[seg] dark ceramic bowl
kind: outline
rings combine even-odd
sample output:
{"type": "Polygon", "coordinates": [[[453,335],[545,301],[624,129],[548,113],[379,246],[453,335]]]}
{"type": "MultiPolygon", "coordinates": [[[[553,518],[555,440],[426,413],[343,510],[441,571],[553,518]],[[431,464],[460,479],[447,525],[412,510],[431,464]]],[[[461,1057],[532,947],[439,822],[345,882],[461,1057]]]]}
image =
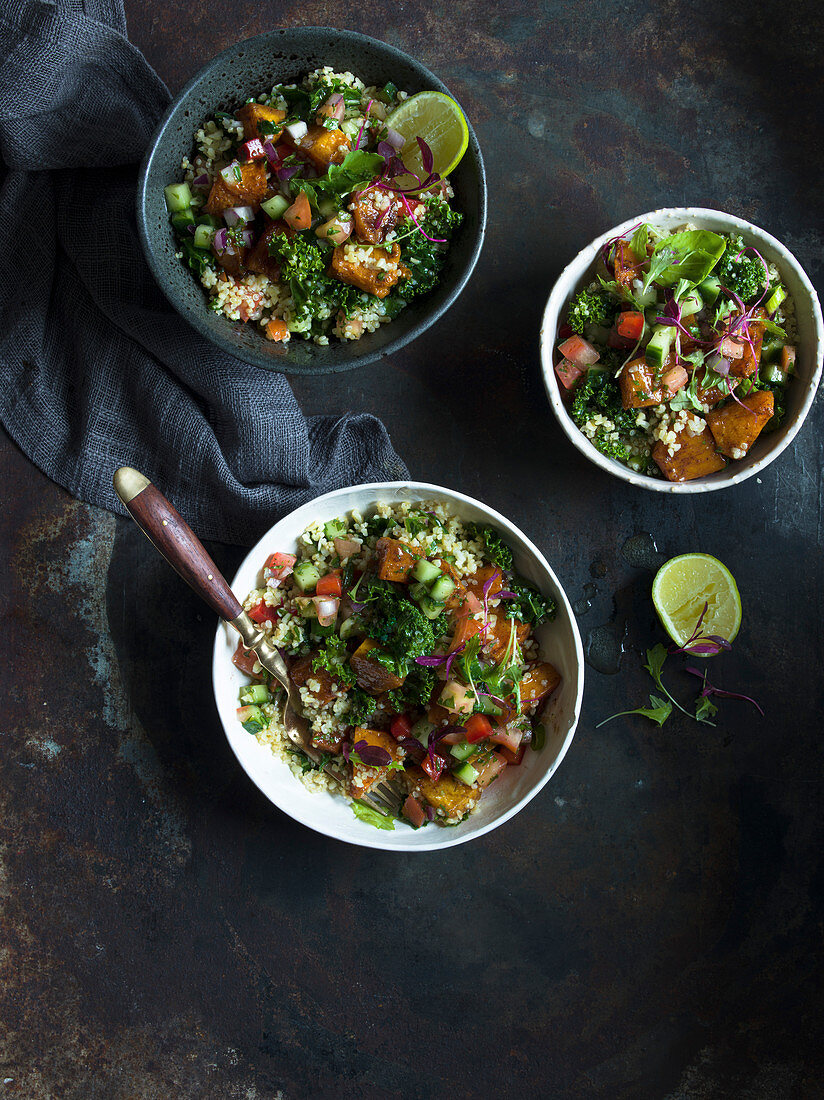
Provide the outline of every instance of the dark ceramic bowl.
{"type": "Polygon", "coordinates": [[[294,81],[320,66],[330,65],[337,71],[352,71],[368,85],[382,85],[390,81],[411,94],[430,89],[449,94],[449,89],[424,66],[394,47],[357,33],[329,28],[278,29],[233,45],[210,61],[179,93],[158,128],[141,169],[137,195],[137,221],[142,244],[154,276],[173,306],[206,338],[240,360],[270,370],[294,374],[319,374],[352,369],[393,353],[431,326],[457,298],[472,272],[482,246],[486,217],[486,184],[481,152],[471,125],[467,153],[450,177],[455,193],[454,207],[465,217],[451,244],[441,281],[433,292],[413,301],[395,320],[355,342],[335,341],[324,347],[296,337],[284,345],[266,340],[259,327],[233,322],[208,310],[206,294],[193,273],[175,256],[176,246],[164,200],[164,186],[181,178],[181,160],[193,152],[195,130],[216,111],[233,111],[249,97],[266,93],[277,83],[294,81]]]}

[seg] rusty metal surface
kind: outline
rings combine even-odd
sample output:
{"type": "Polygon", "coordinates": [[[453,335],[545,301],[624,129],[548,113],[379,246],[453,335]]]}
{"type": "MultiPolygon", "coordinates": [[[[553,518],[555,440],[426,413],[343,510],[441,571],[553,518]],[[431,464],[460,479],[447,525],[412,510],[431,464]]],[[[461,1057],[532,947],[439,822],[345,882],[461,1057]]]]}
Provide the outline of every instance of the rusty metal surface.
{"type": "MultiPolygon", "coordinates": [[[[634,491],[589,467],[555,430],[539,383],[536,337],[542,303],[558,270],[594,234],[640,210],[676,202],[717,206],[748,217],[786,241],[822,287],[821,25],[816,6],[638,2],[390,4],[198,2],[179,8],[130,0],[130,34],[174,89],[231,39],[291,21],[361,28],[417,54],[460,94],[477,127],[491,177],[490,234],[475,279],[448,317],[398,357],[350,376],[303,381],[296,389],[308,412],[367,408],[383,417],[415,477],[451,484],[504,511],[543,547],[580,610],[583,635],[602,626],[625,647],[620,676],[589,671],[583,719],[569,756],[545,792],[504,828],[466,847],[419,857],[356,850],[312,834],[271,808],[240,772],[218,727],[208,682],[213,621],[130,524],[68,499],[3,440],[0,449],[4,496],[2,550],[3,682],[0,721],[0,1097],[105,1100],[164,1098],[453,1098],[818,1097],[822,1095],[822,742],[821,397],[797,443],[760,477],[722,494],[672,500],[634,491]],[[717,731],[674,720],[660,730],[639,719],[594,729],[600,718],[639,703],[649,688],[638,652],[657,638],[646,572],[623,557],[625,540],[649,531],[665,556],[701,548],[731,565],[746,604],[743,630],[718,676],[762,701],[767,718],[728,700],[717,731]],[[173,605],[175,631],[157,636],[155,610],[173,605]]],[[[220,566],[231,571],[241,551],[214,547],[220,566]]]]}

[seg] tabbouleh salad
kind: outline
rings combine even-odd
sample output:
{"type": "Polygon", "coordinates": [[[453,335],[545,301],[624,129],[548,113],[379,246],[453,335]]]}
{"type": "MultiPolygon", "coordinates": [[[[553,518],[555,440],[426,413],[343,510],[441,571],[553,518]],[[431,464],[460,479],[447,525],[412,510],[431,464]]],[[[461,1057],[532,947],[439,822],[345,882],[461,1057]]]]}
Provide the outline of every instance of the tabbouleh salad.
{"type": "Polygon", "coordinates": [[[313,748],[323,755],[316,763],[287,739],[282,723],[283,689],[271,682],[253,654],[238,646],[233,662],[254,681],[240,691],[238,718],[247,730],[287,761],[293,773],[313,790],[345,790],[358,817],[383,829],[394,824],[361,800],[373,785],[391,778],[402,783],[404,820],[413,826],[458,824],[472,812],[483,792],[508,767],[520,766],[525,751],[540,751],[545,740],[544,713],[562,679],[554,666],[540,658],[533,628],[555,616],[555,604],[514,571],[512,552],[494,527],[461,521],[439,502],[380,504],[368,518],[355,511],[342,518],[312,524],[298,539],[298,554],[274,553],[265,561],[258,587],[249,594],[243,607],[284,653],[311,729],[313,748]],[[339,783],[323,769],[333,767],[339,783]]]}
{"type": "Polygon", "coordinates": [[[786,413],[786,391],[795,372],[794,306],[778,270],[738,235],[724,235],[687,226],[670,234],[642,223],[604,246],[595,279],[570,300],[566,324],[560,329],[555,370],[574,422],[600,452],[639,472],[680,482],[708,476],[745,457],[760,434],[776,430],[786,413]]]}
{"type": "Polygon", "coordinates": [[[248,101],[233,114],[219,112],[195,133],[197,154],[183,160],[184,181],[166,187],[166,200],[180,249],[178,256],[193,270],[208,293],[210,308],[233,321],[252,322],[271,340],[287,341],[294,335],[325,345],[333,338],[354,341],[394,319],[413,297],[430,292],[440,280],[450,239],[463,217],[449,206],[454,193],[449,182],[434,172],[431,150],[421,138],[416,138],[425,175],[410,174],[404,163],[404,138],[386,123],[393,110],[408,97],[393,84],[369,88],[351,72],[337,73],[327,66],[311,73],[299,84],[277,84],[270,93],[248,101]]]}

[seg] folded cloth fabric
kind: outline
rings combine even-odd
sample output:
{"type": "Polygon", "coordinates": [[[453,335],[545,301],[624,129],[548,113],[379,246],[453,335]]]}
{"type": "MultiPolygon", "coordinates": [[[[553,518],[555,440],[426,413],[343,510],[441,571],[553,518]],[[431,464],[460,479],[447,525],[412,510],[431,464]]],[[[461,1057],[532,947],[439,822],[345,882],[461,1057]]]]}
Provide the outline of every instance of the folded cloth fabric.
{"type": "Polygon", "coordinates": [[[120,465],[134,466],[157,483],[201,536],[237,543],[250,543],[284,513],[324,491],[349,484],[407,476],[381,422],[369,415],[304,418],[285,377],[250,367],[215,349],[170,308],[143,259],[134,219],[136,167],[170,98],[167,89],[126,35],[125,17],[121,0],[5,0],[0,6],[0,147],[4,167],[0,213],[0,419],[11,436],[36,465],[82,500],[122,512],[112,488],[112,472],[120,465]]]}

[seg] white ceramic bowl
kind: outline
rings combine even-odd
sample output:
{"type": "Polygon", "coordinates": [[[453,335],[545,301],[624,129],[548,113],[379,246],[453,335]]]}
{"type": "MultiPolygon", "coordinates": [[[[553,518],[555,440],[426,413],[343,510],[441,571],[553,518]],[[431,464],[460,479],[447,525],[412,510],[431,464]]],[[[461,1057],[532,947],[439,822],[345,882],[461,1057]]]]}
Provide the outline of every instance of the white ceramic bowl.
{"type": "Polygon", "coordinates": [[[456,827],[429,826],[416,831],[398,822],[393,832],[378,830],[358,820],[343,796],[310,792],[271,751],[243,729],[236,719],[239,689],[247,680],[230,661],[237,644],[237,634],[223,623],[218,627],[213,654],[213,684],[218,711],[229,743],[246,773],[264,794],[286,814],[321,833],[354,844],[378,849],[421,852],[445,848],[479,837],[511,818],[539,792],[556,770],[569,747],[579,716],[584,680],[582,645],[574,616],[560,582],[539,550],[509,521],[477,500],[436,485],[409,481],[371,484],[332,491],[297,509],[272,527],[249,553],[233,579],[232,588],[241,600],[256,586],[263,562],[272,551],[293,552],[297,538],[313,520],[326,521],[354,509],[365,512],[379,502],[393,503],[434,499],[445,502],[458,517],[497,525],[512,548],[517,571],[557,602],[558,612],[554,622],[542,625],[536,632],[543,656],[559,669],[563,679],[548,716],[546,745],[540,752],[527,751],[521,766],[509,768],[484,794],[471,818],[456,827]]]}
{"type": "Polygon", "coordinates": [[[636,216],[607,231],[580,252],[564,270],[552,289],[544,313],[540,337],[541,357],[544,382],[553,411],[564,433],[582,454],[602,469],[640,488],[667,493],[700,493],[725,488],[742,482],[766,467],[791,443],[811,408],[821,376],[824,351],[824,329],[820,304],[812,284],[798,261],[784,245],[765,231],[738,217],[719,211],[701,208],[667,208],[636,216]],[[589,282],[604,243],[643,222],[671,231],[688,222],[699,228],[724,233],[739,232],[747,244],[757,247],[767,260],[775,263],[795,304],[797,327],[797,376],[787,390],[787,416],[779,429],[769,435],[761,436],[744,459],[730,463],[726,469],[710,476],[682,483],[673,483],[638,473],[599,452],[574,423],[563,401],[553,362],[553,350],[556,345],[559,320],[574,293],[589,282]]]}

